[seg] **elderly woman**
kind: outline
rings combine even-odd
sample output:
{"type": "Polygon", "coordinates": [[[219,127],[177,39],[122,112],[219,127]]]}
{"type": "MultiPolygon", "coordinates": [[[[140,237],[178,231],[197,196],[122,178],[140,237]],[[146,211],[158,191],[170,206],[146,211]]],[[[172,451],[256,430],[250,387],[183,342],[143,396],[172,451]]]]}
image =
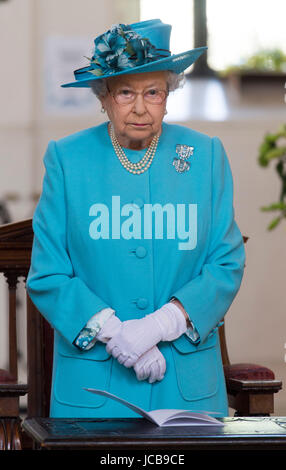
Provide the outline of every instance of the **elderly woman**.
{"type": "Polygon", "coordinates": [[[33,217],[34,238],[31,265],[27,281],[27,288],[32,301],[54,329],[54,359],[50,415],[56,417],[137,417],[132,410],[105,396],[90,394],[84,389],[89,387],[107,391],[145,409],[171,408],[212,411],[216,416],[225,416],[228,412],[225,384],[217,330],[241,285],[245,258],[243,240],[234,218],[232,176],[227,156],[220,140],[188,128],[163,122],[168,94],[180,84],[182,74],[204,51],[205,47],[174,55],[169,52],[170,27],[159,20],[151,20],[130,25],[118,25],[95,39],[95,48],[89,66],[75,71],[76,80],[63,86],[92,87],[109,119],[102,124],[49,143],[44,159],[45,169],[42,193],[33,217]]]}

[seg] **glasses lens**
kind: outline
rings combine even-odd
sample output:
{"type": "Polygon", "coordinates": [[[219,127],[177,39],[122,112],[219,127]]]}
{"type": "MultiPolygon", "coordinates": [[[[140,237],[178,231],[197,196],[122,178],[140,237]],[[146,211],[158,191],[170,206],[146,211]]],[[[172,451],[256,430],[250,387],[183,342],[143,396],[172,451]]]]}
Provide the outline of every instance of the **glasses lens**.
{"type": "Polygon", "coordinates": [[[121,90],[117,90],[114,95],[115,101],[119,104],[128,104],[134,101],[135,97],[135,93],[132,91],[127,89],[123,89],[121,90]]]}
{"type": "Polygon", "coordinates": [[[166,97],[166,92],[163,90],[154,89],[150,89],[144,94],[144,98],[148,103],[155,104],[162,104],[164,101],[166,97]]]}

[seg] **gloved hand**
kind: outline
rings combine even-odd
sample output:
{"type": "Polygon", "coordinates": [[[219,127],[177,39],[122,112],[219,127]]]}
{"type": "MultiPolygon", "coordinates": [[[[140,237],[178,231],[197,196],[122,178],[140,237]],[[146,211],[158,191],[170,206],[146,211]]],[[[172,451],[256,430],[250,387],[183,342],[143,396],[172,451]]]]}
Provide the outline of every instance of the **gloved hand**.
{"type": "Polygon", "coordinates": [[[103,324],[103,326],[102,327],[96,336],[96,339],[104,343],[106,343],[112,338],[114,334],[120,330],[122,323],[120,319],[114,314],[103,324]]]}
{"type": "Polygon", "coordinates": [[[161,341],[171,341],[181,336],[187,329],[186,319],[183,313],[175,303],[170,302],[165,304],[159,309],[141,319],[129,320],[123,322],[120,328],[107,343],[106,347],[106,351],[114,357],[122,364],[126,367],[133,367],[139,357],[154,346],[161,341]]]}
{"type": "Polygon", "coordinates": [[[162,380],[166,371],[166,363],[165,359],[163,355],[160,351],[156,345],[149,350],[144,353],[135,363],[134,368],[137,378],[140,381],[144,380],[148,378],[148,382],[151,383],[162,380]]]}
{"type": "MultiPolygon", "coordinates": [[[[148,351],[142,355],[134,365],[134,369],[138,380],[142,381],[148,378],[149,384],[163,379],[166,369],[166,362],[164,357],[157,347],[158,346],[154,346],[148,351]]],[[[97,335],[97,339],[103,343],[107,343],[108,341],[116,332],[120,330],[122,323],[120,319],[116,315],[112,315],[105,323],[97,335]]]]}

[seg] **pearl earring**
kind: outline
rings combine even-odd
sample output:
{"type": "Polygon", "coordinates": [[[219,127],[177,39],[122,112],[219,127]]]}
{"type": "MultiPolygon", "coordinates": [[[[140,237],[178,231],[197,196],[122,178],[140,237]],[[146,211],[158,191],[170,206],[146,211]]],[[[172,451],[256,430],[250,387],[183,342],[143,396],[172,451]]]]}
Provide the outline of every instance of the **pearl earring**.
{"type": "Polygon", "coordinates": [[[101,112],[101,113],[105,113],[105,109],[102,105],[101,112]]]}

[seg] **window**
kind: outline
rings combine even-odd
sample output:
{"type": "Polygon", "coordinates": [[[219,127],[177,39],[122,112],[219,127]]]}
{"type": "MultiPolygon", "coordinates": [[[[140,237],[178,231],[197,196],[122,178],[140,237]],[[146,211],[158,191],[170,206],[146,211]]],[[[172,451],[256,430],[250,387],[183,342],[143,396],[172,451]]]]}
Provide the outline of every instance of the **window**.
{"type": "Polygon", "coordinates": [[[207,4],[208,50],[208,62],[211,68],[217,70],[221,70],[233,65],[240,65],[251,56],[263,50],[272,50],[276,48],[282,50],[286,55],[286,30],[285,26],[286,12],[286,0],[280,0],[208,0],[207,4]]]}
{"type": "Polygon", "coordinates": [[[172,29],[170,43],[170,47],[172,54],[178,53],[194,48],[193,31],[193,0],[179,0],[175,1],[165,0],[141,0],[140,5],[140,21],[156,18],[160,19],[165,23],[172,25],[172,29]]]}
{"type": "MultiPolygon", "coordinates": [[[[276,48],[282,50],[286,55],[286,29],[285,25],[286,11],[286,0],[230,0],[206,0],[206,12],[208,35],[208,64],[213,70],[220,71],[232,65],[240,65],[252,55],[263,50],[268,50],[276,48]]],[[[172,53],[179,53],[194,47],[194,31],[193,22],[194,14],[193,9],[195,0],[140,0],[140,20],[159,18],[163,21],[172,25],[172,31],[170,48],[172,53]]],[[[195,24],[199,29],[202,25],[195,24]]]]}

